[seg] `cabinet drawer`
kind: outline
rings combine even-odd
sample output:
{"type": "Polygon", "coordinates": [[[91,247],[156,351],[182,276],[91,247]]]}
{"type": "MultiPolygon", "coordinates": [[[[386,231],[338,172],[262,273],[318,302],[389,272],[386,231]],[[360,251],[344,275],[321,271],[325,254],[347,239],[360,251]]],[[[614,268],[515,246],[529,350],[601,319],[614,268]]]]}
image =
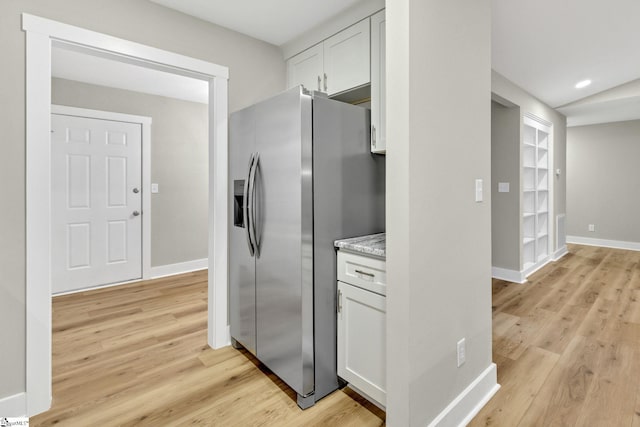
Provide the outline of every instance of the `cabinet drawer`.
{"type": "Polygon", "coordinates": [[[386,262],[383,260],[347,252],[343,250],[339,250],[337,256],[337,280],[377,293],[381,295],[386,295],[386,262]]]}

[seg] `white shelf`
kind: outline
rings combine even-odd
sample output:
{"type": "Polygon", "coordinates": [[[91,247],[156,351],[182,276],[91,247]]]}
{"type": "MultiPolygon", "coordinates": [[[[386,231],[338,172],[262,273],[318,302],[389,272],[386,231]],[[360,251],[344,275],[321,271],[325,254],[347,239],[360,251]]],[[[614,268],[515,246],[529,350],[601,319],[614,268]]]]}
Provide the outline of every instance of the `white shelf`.
{"type": "Polygon", "coordinates": [[[552,184],[550,168],[551,153],[549,144],[550,138],[550,128],[525,116],[523,131],[522,162],[522,174],[523,178],[522,191],[522,228],[523,232],[522,247],[522,259],[523,269],[528,269],[547,257],[550,250],[548,245],[550,241],[549,235],[550,217],[548,210],[551,202],[548,187],[552,184]]]}

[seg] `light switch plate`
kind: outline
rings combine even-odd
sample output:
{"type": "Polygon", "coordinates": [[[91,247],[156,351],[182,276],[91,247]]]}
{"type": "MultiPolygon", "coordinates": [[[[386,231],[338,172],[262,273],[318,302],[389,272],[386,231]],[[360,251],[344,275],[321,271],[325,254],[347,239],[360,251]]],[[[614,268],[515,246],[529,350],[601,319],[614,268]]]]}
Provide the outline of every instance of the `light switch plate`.
{"type": "Polygon", "coordinates": [[[151,186],[151,193],[155,193],[154,194],[159,192],[159,185],[156,183],[152,183],[151,186]]]}
{"type": "Polygon", "coordinates": [[[483,200],[483,180],[481,179],[476,179],[475,182],[475,201],[478,202],[482,202],[483,200]]]}
{"type": "Polygon", "coordinates": [[[508,182],[499,182],[498,185],[498,192],[504,193],[508,193],[510,190],[510,183],[508,182]]]}

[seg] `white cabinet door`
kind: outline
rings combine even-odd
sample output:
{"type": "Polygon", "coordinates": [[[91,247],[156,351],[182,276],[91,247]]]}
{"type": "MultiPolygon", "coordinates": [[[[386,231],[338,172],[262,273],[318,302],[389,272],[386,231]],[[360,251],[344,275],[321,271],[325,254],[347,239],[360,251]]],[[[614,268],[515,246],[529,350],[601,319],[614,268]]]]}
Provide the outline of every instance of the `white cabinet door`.
{"type": "Polygon", "coordinates": [[[52,158],[52,291],[56,293],[142,278],[141,222],[141,125],[107,120],[52,114],[51,154],[52,158]]]}
{"type": "Polygon", "coordinates": [[[324,76],[323,89],[330,95],[370,83],[370,19],[367,18],[324,41],[324,76]]]}
{"type": "Polygon", "coordinates": [[[323,44],[320,43],[287,60],[287,74],[288,78],[287,87],[292,88],[299,85],[303,85],[306,89],[324,91],[322,86],[323,72],[323,44]]]}
{"type": "Polygon", "coordinates": [[[379,12],[371,17],[371,151],[375,153],[386,153],[386,74],[385,70],[386,62],[386,25],[385,10],[379,12]]]}
{"type": "Polygon", "coordinates": [[[342,282],[338,282],[339,301],[338,314],[338,375],[359,391],[363,393],[383,406],[386,405],[386,297],[342,282]]]}

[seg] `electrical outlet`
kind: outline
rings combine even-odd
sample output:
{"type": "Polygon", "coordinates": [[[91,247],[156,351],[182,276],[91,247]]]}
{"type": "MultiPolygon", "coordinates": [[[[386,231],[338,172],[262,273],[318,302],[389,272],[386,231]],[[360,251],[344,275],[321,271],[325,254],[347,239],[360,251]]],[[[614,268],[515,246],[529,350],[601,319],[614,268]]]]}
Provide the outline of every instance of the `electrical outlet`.
{"type": "Polygon", "coordinates": [[[461,366],[465,363],[466,359],[466,345],[465,338],[462,338],[457,344],[457,367],[461,366]]]}
{"type": "Polygon", "coordinates": [[[588,227],[588,231],[591,232],[595,232],[595,225],[593,224],[589,224],[588,227]]]}

